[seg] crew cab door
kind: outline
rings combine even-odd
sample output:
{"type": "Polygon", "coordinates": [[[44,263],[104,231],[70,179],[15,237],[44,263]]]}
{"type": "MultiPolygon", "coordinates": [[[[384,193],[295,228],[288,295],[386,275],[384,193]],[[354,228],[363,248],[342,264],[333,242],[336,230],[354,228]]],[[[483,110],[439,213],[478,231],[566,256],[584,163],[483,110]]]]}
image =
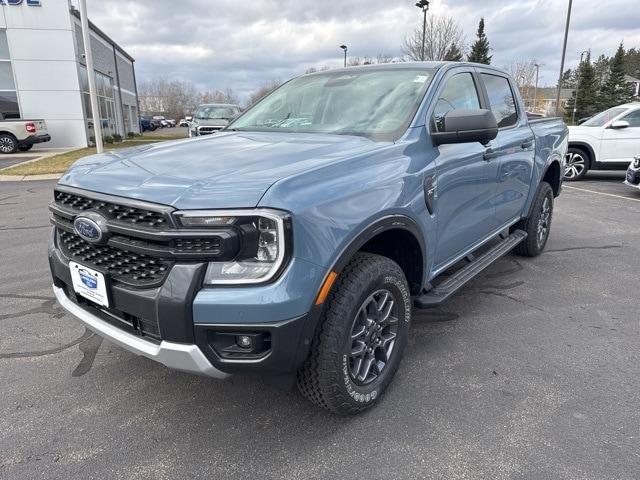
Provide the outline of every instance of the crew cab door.
{"type": "Polygon", "coordinates": [[[495,207],[498,228],[520,218],[529,194],[533,170],[535,150],[535,140],[533,132],[529,126],[524,110],[520,104],[513,83],[508,77],[492,71],[491,73],[484,72],[480,74],[484,88],[486,107],[494,113],[500,130],[497,137],[488,146],[485,158],[488,164],[488,173],[490,181],[496,186],[492,202],[495,207]]]}
{"type": "Polygon", "coordinates": [[[636,155],[640,154],[640,108],[615,120],[628,122],[629,126],[625,128],[612,128],[611,124],[606,127],[603,132],[599,162],[619,162],[630,163],[636,155]]]}
{"type": "MultiPolygon", "coordinates": [[[[495,213],[491,200],[495,187],[488,179],[488,164],[483,157],[486,148],[477,142],[460,144],[440,145],[435,163],[437,172],[432,191],[437,197],[434,213],[437,225],[437,245],[435,251],[435,269],[464,253],[474,244],[487,237],[495,228],[495,213]]],[[[477,80],[470,69],[453,69],[438,87],[437,99],[430,115],[428,124],[432,131],[442,131],[442,119],[448,112],[458,109],[481,109],[480,92],[477,80]]]]}

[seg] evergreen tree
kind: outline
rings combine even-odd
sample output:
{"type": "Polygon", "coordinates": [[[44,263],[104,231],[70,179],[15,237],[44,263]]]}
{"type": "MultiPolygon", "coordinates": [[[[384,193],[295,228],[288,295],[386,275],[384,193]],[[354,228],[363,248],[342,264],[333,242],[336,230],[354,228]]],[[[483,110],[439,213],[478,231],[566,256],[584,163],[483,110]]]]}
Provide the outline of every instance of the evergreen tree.
{"type": "Polygon", "coordinates": [[[476,41],[472,44],[471,50],[468,56],[468,61],[490,65],[492,57],[490,54],[490,45],[485,33],[485,27],[484,18],[481,18],[478,29],[476,41]]]}
{"type": "Polygon", "coordinates": [[[455,44],[452,44],[447,51],[444,57],[443,61],[448,61],[459,62],[463,60],[463,54],[459,47],[455,44]]]}
{"type": "Polygon", "coordinates": [[[561,88],[575,88],[577,81],[577,70],[568,69],[563,73],[562,78],[562,83],[561,88]]]}
{"type": "Polygon", "coordinates": [[[610,61],[610,67],[608,76],[602,85],[600,91],[599,99],[600,109],[604,110],[612,107],[630,102],[632,99],[632,93],[628,83],[625,81],[625,52],[623,44],[621,42],[615,55],[610,61]]]}
{"type": "Polygon", "coordinates": [[[640,79],[640,49],[632,48],[627,50],[625,54],[625,72],[632,77],[640,79]]]}
{"type": "Polygon", "coordinates": [[[590,52],[582,63],[581,62],[577,70],[577,75],[576,88],[573,93],[567,104],[566,113],[568,122],[573,115],[574,105],[576,110],[575,120],[593,115],[599,111],[598,98],[598,86],[595,75],[595,71],[591,62],[590,52]]]}

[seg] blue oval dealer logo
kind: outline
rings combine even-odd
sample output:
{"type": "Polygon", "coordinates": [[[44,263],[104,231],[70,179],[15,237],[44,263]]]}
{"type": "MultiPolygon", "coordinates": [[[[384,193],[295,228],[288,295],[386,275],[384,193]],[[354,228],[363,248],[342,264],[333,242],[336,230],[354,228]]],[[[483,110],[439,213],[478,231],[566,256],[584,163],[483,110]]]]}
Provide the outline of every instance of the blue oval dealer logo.
{"type": "Polygon", "coordinates": [[[103,233],[99,225],[94,221],[88,218],[84,217],[77,217],[73,223],[75,232],[82,238],[87,241],[93,243],[101,242],[99,241],[103,238],[103,233]]]}

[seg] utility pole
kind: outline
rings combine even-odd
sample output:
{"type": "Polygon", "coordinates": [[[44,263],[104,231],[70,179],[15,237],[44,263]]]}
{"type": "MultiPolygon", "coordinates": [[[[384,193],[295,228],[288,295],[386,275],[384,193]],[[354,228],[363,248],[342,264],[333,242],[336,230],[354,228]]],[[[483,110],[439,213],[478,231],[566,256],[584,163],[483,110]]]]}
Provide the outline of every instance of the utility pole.
{"type": "MultiPolygon", "coordinates": [[[[579,92],[580,84],[580,75],[578,75],[575,95],[572,116],[572,124],[575,125],[575,118],[577,110],[577,104],[579,92]]],[[[580,64],[580,68],[582,67],[583,59],[585,54],[589,54],[589,51],[583,51],[582,53],[581,51],[580,64]]]]}
{"type": "Polygon", "coordinates": [[[560,73],[558,83],[557,93],[556,100],[556,116],[559,116],[560,112],[560,101],[561,95],[562,81],[564,70],[567,42],[568,38],[570,22],[572,7],[572,0],[569,0],[566,21],[564,40],[561,60],[560,73]]]}
{"type": "Polygon", "coordinates": [[[537,96],[538,85],[539,79],[539,74],[540,64],[536,63],[534,65],[536,68],[536,76],[534,92],[533,108],[532,112],[536,112],[537,96]]]}
{"type": "Polygon", "coordinates": [[[425,61],[425,53],[426,31],[426,17],[430,2],[427,0],[421,0],[415,5],[422,10],[423,14],[423,25],[422,34],[421,55],[421,61],[425,61]]]}
{"type": "Polygon", "coordinates": [[[343,49],[344,53],[344,66],[346,69],[347,63],[347,55],[348,47],[345,45],[341,45],[339,48],[343,49]]]}
{"type": "Polygon", "coordinates": [[[79,0],[80,13],[86,64],[89,87],[92,116],[97,153],[102,153],[104,150],[102,136],[102,128],[99,110],[95,78],[95,74],[91,46],[90,33],[87,12],[86,0],[79,0]]]}

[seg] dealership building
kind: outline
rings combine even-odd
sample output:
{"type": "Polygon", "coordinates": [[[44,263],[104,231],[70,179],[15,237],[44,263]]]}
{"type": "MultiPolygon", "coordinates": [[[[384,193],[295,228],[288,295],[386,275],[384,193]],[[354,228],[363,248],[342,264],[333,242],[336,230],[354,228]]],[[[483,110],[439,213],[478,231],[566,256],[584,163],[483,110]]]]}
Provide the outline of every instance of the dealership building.
{"type": "MultiPolygon", "coordinates": [[[[79,13],[69,0],[0,0],[0,119],[44,119],[52,138],[46,147],[85,147],[94,135],[84,46],[79,13]]],[[[138,99],[133,58],[98,28],[90,22],[90,40],[94,63],[99,109],[99,116],[104,135],[139,133],[138,99]]]]}

